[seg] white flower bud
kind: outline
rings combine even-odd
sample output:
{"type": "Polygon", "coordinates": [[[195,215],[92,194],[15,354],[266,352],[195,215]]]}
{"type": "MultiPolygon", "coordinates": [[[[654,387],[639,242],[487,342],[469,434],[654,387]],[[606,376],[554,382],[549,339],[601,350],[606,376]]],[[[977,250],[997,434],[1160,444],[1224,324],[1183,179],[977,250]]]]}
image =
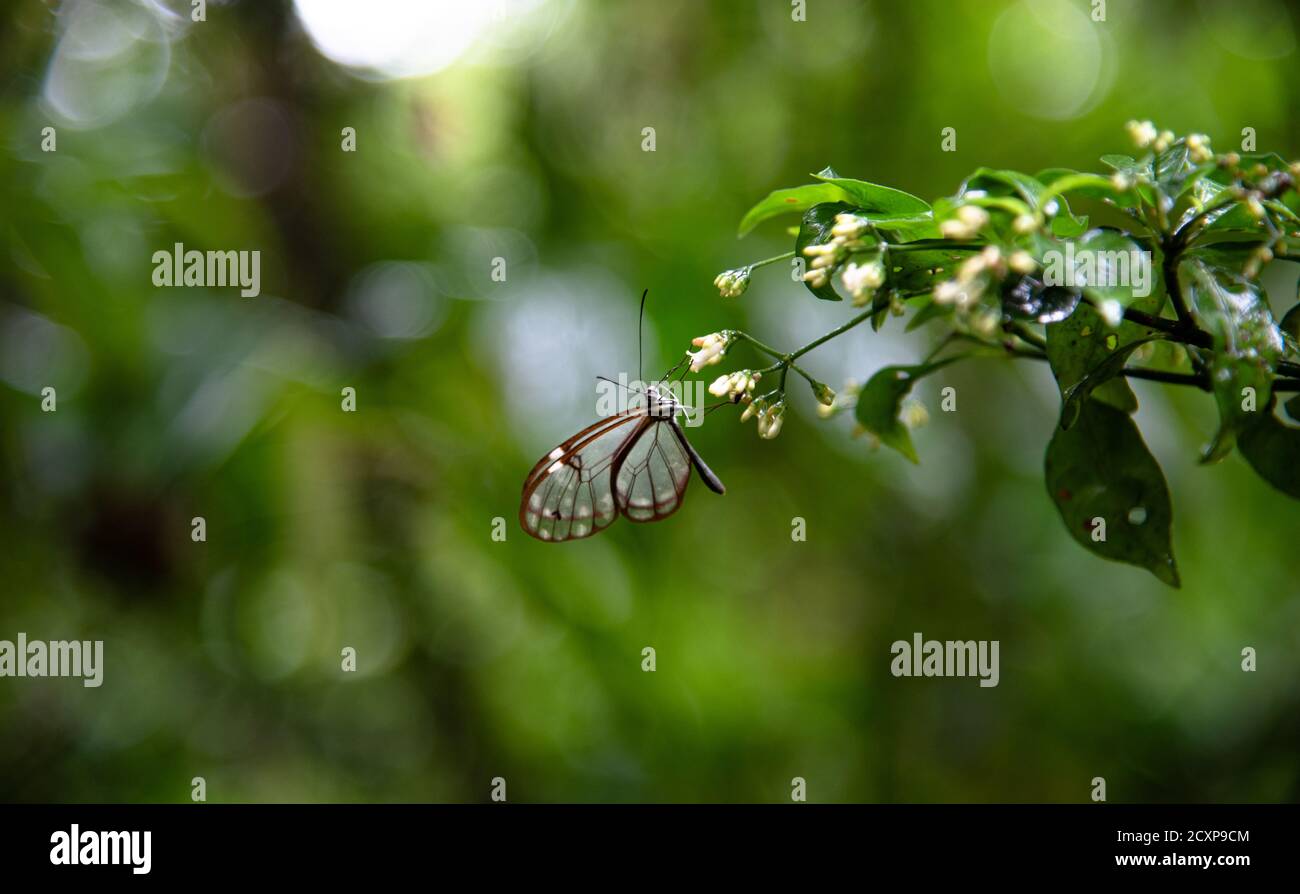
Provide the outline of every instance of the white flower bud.
{"type": "Polygon", "coordinates": [[[899,421],[908,429],[917,429],[927,424],[930,418],[928,410],[922,401],[914,397],[907,397],[902,403],[900,407],[899,421]]]}
{"type": "Polygon", "coordinates": [[[728,343],[726,338],[720,331],[691,340],[693,345],[701,349],[696,352],[687,351],[687,356],[691,357],[690,368],[691,372],[699,372],[703,367],[720,362],[724,354],[728,343]]]}
{"type": "Polygon", "coordinates": [[[747,267],[724,271],[715,278],[714,284],[718,289],[721,297],[728,298],[738,297],[745,292],[749,284],[751,270],[747,267]]]}
{"type": "Polygon", "coordinates": [[[1214,158],[1213,153],[1209,146],[1210,138],[1203,134],[1191,134],[1186,139],[1186,143],[1189,153],[1189,157],[1192,162],[1198,164],[1206,162],[1214,158]]]}
{"type": "Polygon", "coordinates": [[[1023,250],[1019,250],[1011,254],[1008,260],[1008,266],[1014,272],[1021,274],[1030,274],[1036,270],[1037,264],[1029,252],[1023,250]]]}
{"type": "Polygon", "coordinates": [[[1145,149],[1153,145],[1159,136],[1153,123],[1149,120],[1140,121],[1131,120],[1127,123],[1126,128],[1130,137],[1138,148],[1145,149]]]}
{"type": "Polygon", "coordinates": [[[1118,327],[1123,318],[1123,306],[1118,300],[1112,299],[1107,299],[1102,302],[1098,309],[1099,313],[1106,325],[1112,328],[1118,327]]]}
{"type": "Polygon", "coordinates": [[[957,281],[951,280],[946,280],[936,285],[933,295],[935,302],[941,305],[950,305],[958,303],[963,293],[962,287],[957,281]]]}

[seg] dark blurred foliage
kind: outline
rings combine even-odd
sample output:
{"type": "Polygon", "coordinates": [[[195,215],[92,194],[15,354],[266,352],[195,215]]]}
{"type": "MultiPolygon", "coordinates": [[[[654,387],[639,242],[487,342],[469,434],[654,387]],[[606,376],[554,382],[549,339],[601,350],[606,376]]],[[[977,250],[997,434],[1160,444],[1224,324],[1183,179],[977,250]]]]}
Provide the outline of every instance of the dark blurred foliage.
{"type": "MultiPolygon", "coordinates": [[[[1064,534],[1041,480],[1058,398],[1046,369],[990,360],[957,367],[917,388],[933,420],[916,434],[920,467],[849,437],[847,421],[822,422],[799,387],[782,436],[768,443],[721,411],[690,436],[729,487],[722,498],[693,483],[684,510],[658,526],[619,523],[596,539],[560,547],[529,540],[515,522],[522,478],[534,460],[594,416],[594,375],[636,374],[636,299],[648,287],[647,372],[668,367],[696,335],[734,326],[790,348],[844,321],[849,308],[817,302],[774,265],[738,301],[717,298],[713,274],[789,246],[777,223],[737,243],[735,224],[752,202],[823,167],[931,197],[949,194],[974,167],[1096,169],[1099,154],[1126,150],[1122,124],[1135,116],[1233,148],[1252,126],[1263,150],[1300,153],[1295,9],[1278,1],[1109,3],[1107,22],[1092,24],[1084,1],[809,2],[804,23],[782,2],[599,2],[459,3],[209,3],[206,22],[189,21],[189,2],[10,3],[0,35],[0,202],[6,250],[0,258],[0,638],[104,639],[105,683],[0,678],[0,799],[26,801],[186,801],[198,775],[214,801],[486,800],[492,776],[506,777],[511,801],[785,800],[797,775],[814,801],[1084,801],[1100,775],[1112,801],[1287,800],[1300,796],[1300,601],[1295,548],[1300,508],[1259,481],[1238,457],[1205,469],[1195,463],[1216,422],[1212,400],[1139,382],[1139,421],[1170,482],[1183,589],[1090,557],[1064,534]],[[1001,641],[1001,685],[891,677],[889,643],[920,630],[928,637],[1001,641]],[[151,255],[178,242],[197,250],[261,250],[261,295],[247,299],[231,288],[154,288],[151,255]],[[958,413],[938,413],[937,389],[958,387],[958,413]],[[958,152],[939,151],[942,128],[957,129],[958,152]],[[339,671],[345,646],[358,649],[357,673],[339,671]],[[1259,671],[1240,671],[1245,646],[1259,650],[1259,671]],[[358,412],[341,412],[341,388],[356,388],[358,412]],[[207,542],[190,541],[192,517],[207,519],[207,542]],[[807,520],[808,542],[791,542],[793,517],[807,520]],[[356,128],[357,152],[341,152],[342,128],[356,128]],[[41,412],[44,387],[57,389],[57,412],[41,412]],[[644,647],[657,649],[657,672],[641,672],[644,647]],[[507,259],[507,282],[490,279],[494,257],[507,259]],[[57,152],[40,149],[45,126],[56,127],[57,152]],[[491,540],[493,518],[506,519],[508,540],[491,540]]],[[[882,332],[856,331],[808,356],[808,369],[833,385],[924,354],[931,337],[891,321],[882,332]]],[[[1277,309],[1294,303],[1296,270],[1279,263],[1267,279],[1277,309]]]]}

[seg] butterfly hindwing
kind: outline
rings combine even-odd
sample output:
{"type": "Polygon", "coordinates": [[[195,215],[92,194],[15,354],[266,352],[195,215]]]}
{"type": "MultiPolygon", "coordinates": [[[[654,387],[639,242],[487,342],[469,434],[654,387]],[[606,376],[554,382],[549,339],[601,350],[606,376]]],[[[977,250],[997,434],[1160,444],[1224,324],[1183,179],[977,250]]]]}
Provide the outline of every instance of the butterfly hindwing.
{"type": "Polygon", "coordinates": [[[617,518],[618,510],[613,491],[612,472],[617,458],[646,421],[644,412],[631,412],[601,420],[570,438],[538,461],[526,480],[520,506],[520,522],[525,531],[533,536],[546,541],[561,541],[585,538],[605,528],[617,518]]]}
{"type": "Polygon", "coordinates": [[[614,471],[614,493],[619,511],[633,522],[649,522],[666,518],[680,507],[690,478],[692,467],[690,458],[673,429],[673,420],[653,417],[643,420],[641,429],[627,446],[614,471]]]}

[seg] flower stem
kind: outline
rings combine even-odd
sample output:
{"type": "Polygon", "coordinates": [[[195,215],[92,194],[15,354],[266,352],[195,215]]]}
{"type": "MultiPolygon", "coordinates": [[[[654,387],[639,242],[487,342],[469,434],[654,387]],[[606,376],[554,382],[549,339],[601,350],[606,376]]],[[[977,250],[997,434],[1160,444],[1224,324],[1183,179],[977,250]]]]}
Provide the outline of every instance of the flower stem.
{"type": "Polygon", "coordinates": [[[779,255],[751,263],[745,266],[752,270],[777,262],[790,259],[796,255],[793,250],[779,255]]]}

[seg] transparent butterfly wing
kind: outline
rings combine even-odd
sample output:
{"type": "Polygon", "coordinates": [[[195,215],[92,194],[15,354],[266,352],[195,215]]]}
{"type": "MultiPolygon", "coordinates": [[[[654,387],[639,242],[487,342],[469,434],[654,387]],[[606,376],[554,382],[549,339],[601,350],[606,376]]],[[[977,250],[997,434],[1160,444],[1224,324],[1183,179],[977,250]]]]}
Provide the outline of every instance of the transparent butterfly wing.
{"type": "Polygon", "coordinates": [[[644,421],[642,429],[628,446],[616,467],[614,493],[619,509],[625,517],[634,522],[650,522],[664,519],[680,508],[691,474],[691,460],[674,430],[672,420],[651,418],[644,421]]]}
{"type": "Polygon", "coordinates": [[[524,485],[520,509],[520,524],[527,533],[544,541],[560,542],[588,537],[607,527],[619,516],[612,485],[613,469],[620,452],[646,421],[644,412],[630,412],[598,421],[556,447],[534,466],[524,485]]]}

